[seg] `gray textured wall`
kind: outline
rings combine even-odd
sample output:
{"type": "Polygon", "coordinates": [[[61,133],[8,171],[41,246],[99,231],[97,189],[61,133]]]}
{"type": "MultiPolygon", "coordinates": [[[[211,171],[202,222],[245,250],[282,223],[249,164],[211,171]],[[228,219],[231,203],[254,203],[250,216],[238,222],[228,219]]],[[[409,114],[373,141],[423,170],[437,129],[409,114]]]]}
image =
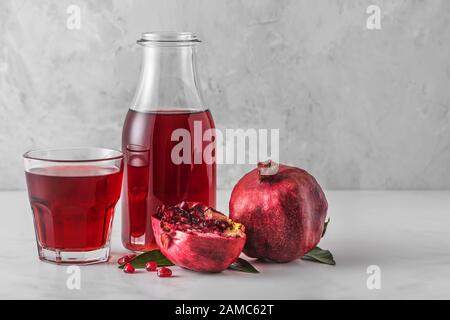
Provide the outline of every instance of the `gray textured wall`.
{"type": "MultiPolygon", "coordinates": [[[[326,188],[414,188],[433,189],[450,187],[450,24],[450,0],[413,1],[295,0],[190,1],[72,0],[0,0],[0,143],[2,157],[0,163],[0,188],[11,189],[24,187],[21,157],[23,151],[35,147],[78,145],[118,147],[122,124],[137,82],[140,60],[139,48],[135,42],[143,30],[186,30],[198,32],[205,43],[201,48],[199,64],[204,96],[219,128],[281,128],[281,160],[309,169],[326,188]],[[366,7],[376,3],[382,8],[382,30],[371,31],[366,28],[366,7]],[[82,30],[68,30],[66,8],[75,3],[82,8],[82,30]]],[[[219,171],[219,187],[231,187],[247,166],[220,166],[219,171]]]]}

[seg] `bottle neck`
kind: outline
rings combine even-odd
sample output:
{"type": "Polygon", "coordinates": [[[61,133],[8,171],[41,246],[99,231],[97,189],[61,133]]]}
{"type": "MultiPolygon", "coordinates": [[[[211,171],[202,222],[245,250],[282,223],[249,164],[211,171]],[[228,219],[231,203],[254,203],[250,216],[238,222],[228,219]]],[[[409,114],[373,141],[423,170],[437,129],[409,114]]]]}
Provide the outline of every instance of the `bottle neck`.
{"type": "Polygon", "coordinates": [[[202,99],[198,86],[196,64],[196,45],[185,45],[183,46],[143,46],[143,60],[140,79],[131,109],[144,112],[165,111],[170,112],[179,111],[183,112],[188,111],[199,111],[204,110],[202,99]]]}

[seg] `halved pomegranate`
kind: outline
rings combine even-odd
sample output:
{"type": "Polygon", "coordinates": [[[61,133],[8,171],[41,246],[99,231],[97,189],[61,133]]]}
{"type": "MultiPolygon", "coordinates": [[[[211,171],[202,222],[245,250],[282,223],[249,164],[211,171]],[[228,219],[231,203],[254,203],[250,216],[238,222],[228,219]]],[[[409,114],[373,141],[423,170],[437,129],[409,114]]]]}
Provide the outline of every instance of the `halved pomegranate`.
{"type": "Polygon", "coordinates": [[[162,253],[176,265],[195,271],[206,272],[219,272],[226,269],[237,260],[245,244],[246,237],[243,225],[233,221],[223,214],[200,203],[184,202],[178,205],[170,207],[162,206],[158,209],[157,214],[152,217],[152,225],[156,241],[162,253]]]}

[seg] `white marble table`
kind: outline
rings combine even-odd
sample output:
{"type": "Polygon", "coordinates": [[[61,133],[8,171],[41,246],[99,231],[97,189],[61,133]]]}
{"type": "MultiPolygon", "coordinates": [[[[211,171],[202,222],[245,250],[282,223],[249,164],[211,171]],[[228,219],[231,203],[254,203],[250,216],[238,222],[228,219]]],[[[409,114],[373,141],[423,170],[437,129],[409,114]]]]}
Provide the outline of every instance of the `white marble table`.
{"type": "MultiPolygon", "coordinates": [[[[110,263],[81,267],[81,290],[67,290],[67,267],[40,262],[37,258],[31,213],[25,192],[1,192],[2,213],[0,227],[0,298],[50,299],[55,298],[78,299],[84,298],[117,299],[281,299],[318,299],[353,298],[361,299],[428,298],[450,298],[450,191],[398,191],[328,191],[327,195],[330,205],[329,214],[332,219],[328,232],[320,245],[334,252],[337,263],[334,267],[300,260],[292,263],[280,265],[256,262],[256,267],[262,272],[256,275],[230,271],[219,274],[201,274],[173,267],[175,277],[167,279],[158,278],[153,274],[143,273],[128,275],[117,269],[115,260],[126,252],[120,244],[120,212],[117,212],[113,236],[113,256],[110,263]],[[371,290],[366,287],[368,265],[378,265],[381,270],[381,290],[371,290]]],[[[229,192],[219,192],[219,209],[226,210],[229,192]]]]}

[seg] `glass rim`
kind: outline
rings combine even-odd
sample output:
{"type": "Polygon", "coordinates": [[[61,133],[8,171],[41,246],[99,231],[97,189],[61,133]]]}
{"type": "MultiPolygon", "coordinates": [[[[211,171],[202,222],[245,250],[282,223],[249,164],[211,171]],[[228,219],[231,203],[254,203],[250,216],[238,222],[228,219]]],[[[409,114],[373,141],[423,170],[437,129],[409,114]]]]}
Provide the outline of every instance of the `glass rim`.
{"type": "Polygon", "coordinates": [[[31,160],[47,162],[64,163],[81,163],[96,162],[109,161],[123,159],[125,155],[121,151],[114,149],[109,148],[91,147],[76,147],[72,148],[59,148],[39,149],[35,149],[27,151],[23,154],[23,158],[27,160],[31,160]],[[87,157],[84,159],[71,159],[68,156],[67,159],[54,159],[50,156],[41,156],[33,155],[33,153],[54,152],[69,152],[72,151],[105,151],[109,153],[114,153],[114,155],[109,156],[87,157]]]}
{"type": "Polygon", "coordinates": [[[151,32],[144,32],[141,37],[142,38],[136,42],[142,45],[157,44],[178,45],[176,44],[182,45],[199,43],[202,41],[198,39],[197,33],[191,32],[166,31],[165,31],[155,31],[151,32]]]}
{"type": "Polygon", "coordinates": [[[140,152],[149,152],[150,150],[150,148],[142,145],[136,144],[128,144],[126,147],[126,149],[127,151],[139,153],[140,152]]]}

